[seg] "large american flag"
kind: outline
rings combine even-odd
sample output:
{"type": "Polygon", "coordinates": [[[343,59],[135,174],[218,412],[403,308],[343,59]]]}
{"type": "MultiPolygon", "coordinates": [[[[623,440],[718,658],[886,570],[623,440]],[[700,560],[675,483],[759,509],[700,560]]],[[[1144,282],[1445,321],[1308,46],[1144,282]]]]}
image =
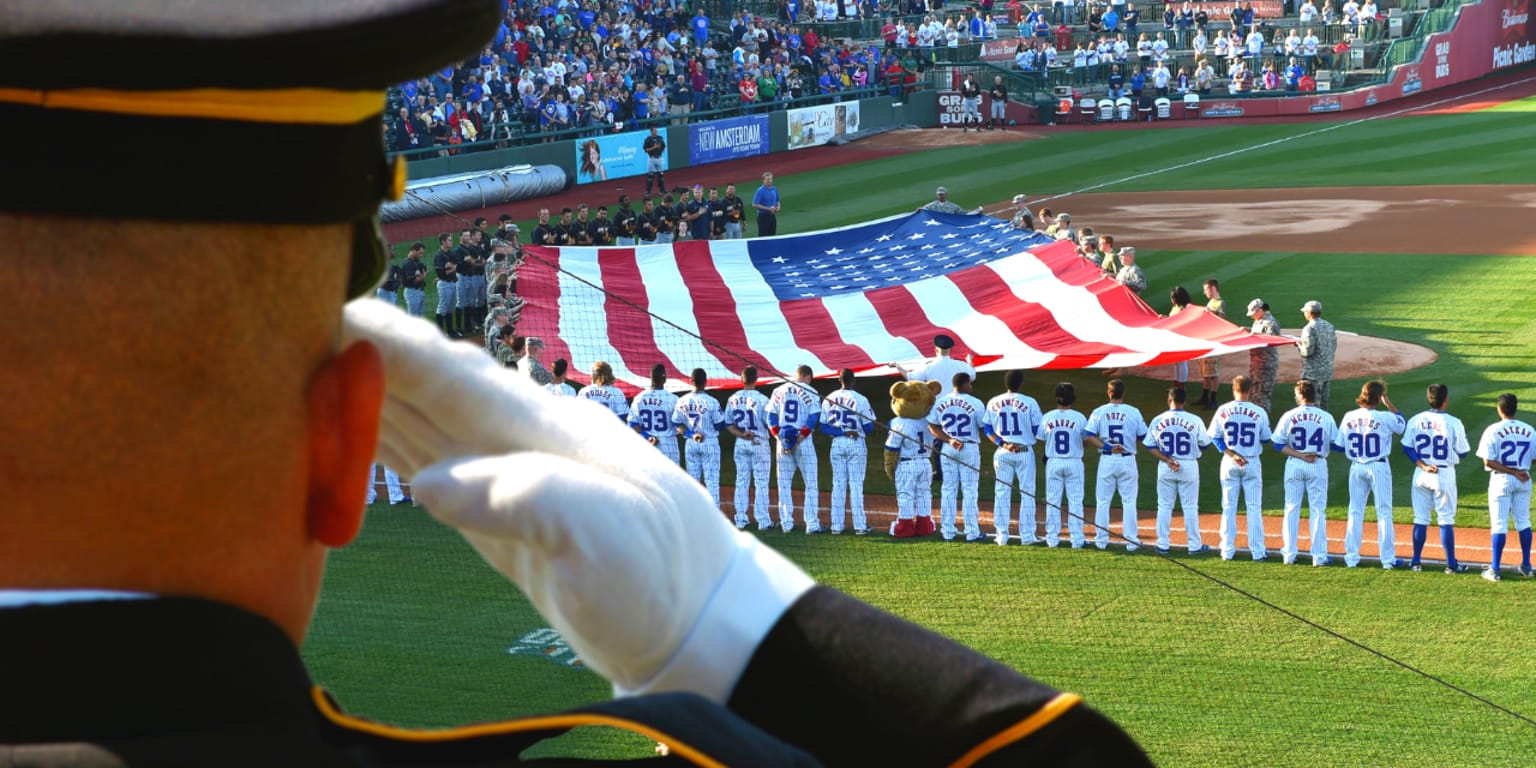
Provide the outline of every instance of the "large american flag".
{"type": "Polygon", "coordinates": [[[870,375],[895,373],[886,362],[916,363],[931,353],[933,336],[943,332],[956,340],[955,356],[975,353],[979,370],[1018,368],[1066,369],[1164,364],[1291,341],[1255,335],[1199,308],[1165,318],[1077,254],[1072,243],[1013,229],[1009,222],[988,217],[923,211],[842,228],[777,237],[630,247],[530,247],[517,281],[525,303],[518,326],[520,335],[539,336],[546,342],[545,363],[564,356],[578,382],[599,359],[611,363],[622,386],[645,387],[653,364],[665,364],[672,382],[683,387],[693,368],[704,368],[713,387],[732,387],[745,363],[756,364],[766,377],[807,364],[821,377],[845,367],[870,375]]]}

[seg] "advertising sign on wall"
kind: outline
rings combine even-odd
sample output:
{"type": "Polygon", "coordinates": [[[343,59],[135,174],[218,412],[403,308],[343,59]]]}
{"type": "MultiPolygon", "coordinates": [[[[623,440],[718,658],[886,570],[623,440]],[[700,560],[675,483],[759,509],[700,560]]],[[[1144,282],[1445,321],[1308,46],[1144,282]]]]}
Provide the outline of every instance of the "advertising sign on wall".
{"type": "MultiPolygon", "coordinates": [[[[641,148],[650,131],[631,131],[615,135],[607,135],[574,141],[576,156],[576,183],[583,184],[646,174],[647,157],[641,148]]],[[[667,169],[667,156],[664,152],[661,159],[663,169],[667,169]]]]}
{"type": "Polygon", "coordinates": [[[765,114],[705,122],[689,125],[689,165],[698,165],[768,154],[769,150],[769,117],[765,114]]]}
{"type": "Polygon", "coordinates": [[[788,149],[793,150],[822,145],[836,137],[844,137],[860,130],[860,119],[859,102],[831,104],[796,109],[788,111],[788,149]]]}

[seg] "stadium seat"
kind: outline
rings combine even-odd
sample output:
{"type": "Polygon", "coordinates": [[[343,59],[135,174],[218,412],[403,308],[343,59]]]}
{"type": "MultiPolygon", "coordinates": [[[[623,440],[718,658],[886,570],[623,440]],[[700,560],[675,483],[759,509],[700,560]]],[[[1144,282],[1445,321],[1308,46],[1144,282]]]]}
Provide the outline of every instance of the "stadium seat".
{"type": "Polygon", "coordinates": [[[1171,118],[1171,100],[1165,97],[1159,97],[1154,101],[1155,107],[1156,119],[1161,120],[1166,120],[1171,118]]]}
{"type": "Polygon", "coordinates": [[[1140,100],[1137,107],[1138,115],[1138,120],[1151,121],[1154,109],[1152,99],[1147,96],[1143,96],[1140,100]]]}
{"type": "Polygon", "coordinates": [[[1058,122],[1063,123],[1069,122],[1074,110],[1074,103],[1071,96],[1060,98],[1055,114],[1058,122]]]}
{"type": "Polygon", "coordinates": [[[1200,98],[1198,94],[1191,93],[1185,95],[1183,100],[1184,110],[1184,118],[1188,119],[1193,115],[1198,115],[1200,111],[1200,98]]]}
{"type": "Polygon", "coordinates": [[[1084,97],[1079,104],[1079,110],[1083,118],[1085,123],[1090,123],[1095,121],[1098,112],[1096,100],[1091,97],[1084,97]]]}
{"type": "Polygon", "coordinates": [[[1133,102],[1128,96],[1121,96],[1115,101],[1115,105],[1118,119],[1122,121],[1131,121],[1133,113],[1133,102]]]}
{"type": "Polygon", "coordinates": [[[1112,122],[1115,118],[1115,102],[1107,98],[1099,101],[1099,120],[1102,122],[1112,122]]]}

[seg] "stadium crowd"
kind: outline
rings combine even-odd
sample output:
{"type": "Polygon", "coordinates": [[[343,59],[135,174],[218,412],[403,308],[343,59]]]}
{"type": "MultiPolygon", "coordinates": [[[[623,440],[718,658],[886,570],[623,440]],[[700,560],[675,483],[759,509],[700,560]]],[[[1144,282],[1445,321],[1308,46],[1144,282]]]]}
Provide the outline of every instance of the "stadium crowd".
{"type": "MultiPolygon", "coordinates": [[[[664,120],[682,123],[691,112],[732,107],[747,112],[781,107],[784,102],[820,95],[834,101],[850,91],[906,84],[916,64],[909,60],[905,68],[876,41],[823,38],[817,26],[878,12],[874,3],[819,3],[811,16],[793,1],[781,9],[781,19],[759,19],[738,10],[729,20],[729,33],[718,33],[702,6],[690,15],[687,3],[616,0],[520,0],[509,4],[505,20],[478,57],[391,89],[387,139],[391,151],[448,155],[472,148],[499,147],[524,134],[582,130],[592,134],[637,129],[664,120]]],[[[996,29],[978,15],[923,24],[927,45],[937,38],[980,36],[996,29]]]]}

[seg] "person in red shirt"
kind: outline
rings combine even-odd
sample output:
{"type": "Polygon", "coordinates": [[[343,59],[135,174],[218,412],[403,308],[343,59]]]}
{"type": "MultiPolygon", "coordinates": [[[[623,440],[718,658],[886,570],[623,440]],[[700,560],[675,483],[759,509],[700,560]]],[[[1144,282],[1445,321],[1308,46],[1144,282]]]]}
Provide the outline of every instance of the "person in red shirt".
{"type": "Polygon", "coordinates": [[[1072,49],[1072,37],[1071,28],[1062,22],[1055,30],[1055,46],[1058,51],[1070,52],[1072,49]]]}
{"type": "Polygon", "coordinates": [[[888,17],[882,29],[882,34],[885,41],[885,46],[888,50],[897,48],[897,40],[898,28],[893,18],[888,17]]]}
{"type": "Polygon", "coordinates": [[[747,107],[747,111],[751,112],[751,106],[757,101],[758,91],[756,79],[752,73],[747,73],[742,79],[739,84],[739,91],[742,103],[747,107]]]}
{"type": "Polygon", "coordinates": [[[1006,6],[1009,12],[1009,17],[1012,23],[1019,24],[1022,19],[1022,6],[1019,0],[1009,0],[1006,6]]]}
{"type": "Polygon", "coordinates": [[[820,40],[813,29],[808,29],[803,38],[803,43],[805,51],[805,55],[809,57],[814,61],[815,57],[816,49],[819,44],[820,40]]]}

